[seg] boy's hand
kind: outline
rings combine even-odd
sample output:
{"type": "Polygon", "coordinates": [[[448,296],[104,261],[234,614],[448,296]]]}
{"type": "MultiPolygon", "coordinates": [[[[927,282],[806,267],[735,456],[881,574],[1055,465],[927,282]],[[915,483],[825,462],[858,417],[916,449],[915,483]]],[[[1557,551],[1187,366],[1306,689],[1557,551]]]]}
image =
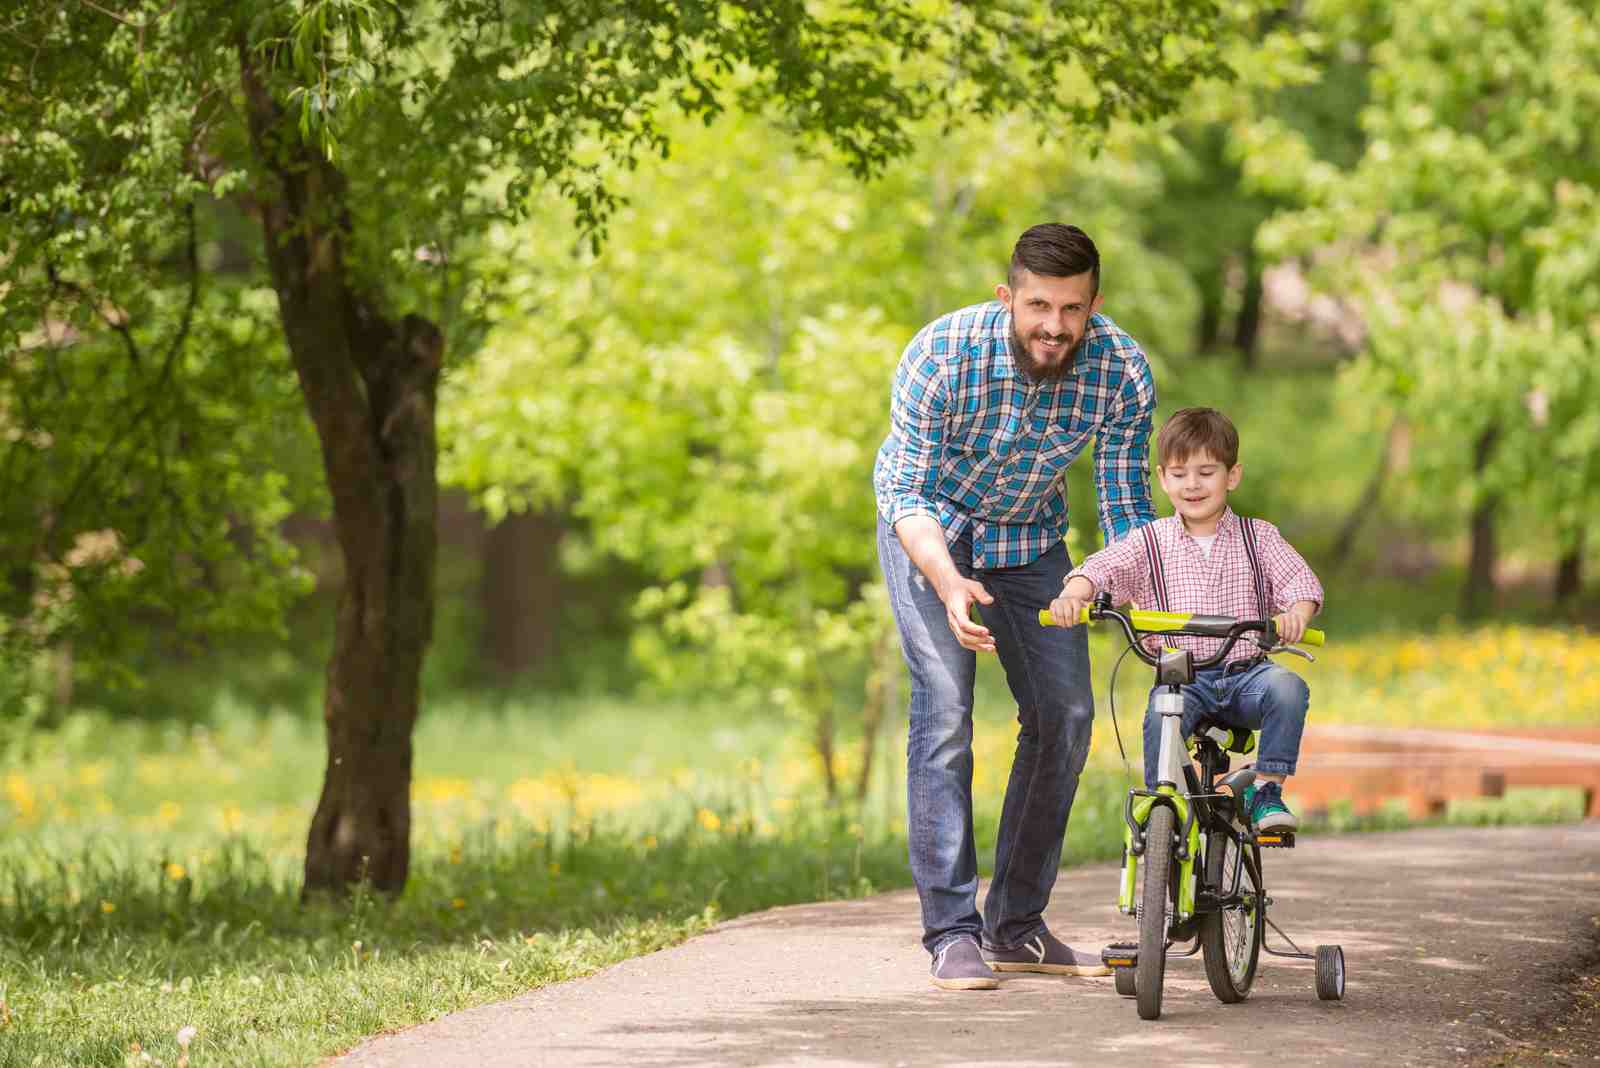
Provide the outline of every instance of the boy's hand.
{"type": "Polygon", "coordinates": [[[1315,604],[1310,601],[1301,601],[1292,606],[1288,611],[1274,617],[1279,641],[1283,644],[1296,644],[1302,639],[1315,613],[1315,604]]]}
{"type": "Polygon", "coordinates": [[[1065,582],[1061,596],[1051,603],[1050,610],[1055,622],[1060,626],[1069,628],[1078,624],[1084,608],[1091,605],[1095,595],[1095,590],[1092,582],[1080,575],[1070,578],[1065,582]]]}

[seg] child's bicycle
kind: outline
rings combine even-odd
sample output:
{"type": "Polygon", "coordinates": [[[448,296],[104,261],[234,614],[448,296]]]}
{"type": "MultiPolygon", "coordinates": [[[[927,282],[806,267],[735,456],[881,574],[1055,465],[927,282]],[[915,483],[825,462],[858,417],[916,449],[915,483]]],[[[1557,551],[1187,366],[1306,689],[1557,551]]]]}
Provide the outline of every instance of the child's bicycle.
{"type": "MultiPolygon", "coordinates": [[[[1240,638],[1260,632],[1264,653],[1290,652],[1311,659],[1307,652],[1278,644],[1274,621],[1162,612],[1118,612],[1104,595],[1082,613],[1084,623],[1110,618],[1120,624],[1135,655],[1155,669],[1158,692],[1152,700],[1162,725],[1156,789],[1130,789],[1124,808],[1125,838],[1119,897],[1119,911],[1138,918],[1139,942],[1108,945],[1102,953],[1120,995],[1136,998],[1140,1018],[1152,1020],[1160,1017],[1165,966],[1170,947],[1190,943],[1172,956],[1189,957],[1202,952],[1208,983],[1219,1000],[1235,1004],[1248,996],[1262,949],[1276,956],[1315,960],[1316,993],[1324,1001],[1343,998],[1345,961],[1339,945],[1318,946],[1314,954],[1304,952],[1270,919],[1261,859],[1261,847],[1294,847],[1293,831],[1254,831],[1240,810],[1240,797],[1256,776],[1250,767],[1229,773],[1229,753],[1246,754],[1255,749],[1253,732],[1201,720],[1186,750],[1181,736],[1182,686],[1194,682],[1194,671],[1220,665],[1240,638]],[[1162,634],[1216,637],[1224,642],[1214,655],[1197,663],[1190,651],[1164,647],[1158,655],[1144,648],[1143,638],[1162,634]],[[1264,944],[1268,925],[1292,950],[1278,950],[1264,944]]],[[[1308,629],[1303,642],[1321,646],[1324,634],[1308,629]]],[[[1048,609],[1040,613],[1041,625],[1054,625],[1048,609]]]]}

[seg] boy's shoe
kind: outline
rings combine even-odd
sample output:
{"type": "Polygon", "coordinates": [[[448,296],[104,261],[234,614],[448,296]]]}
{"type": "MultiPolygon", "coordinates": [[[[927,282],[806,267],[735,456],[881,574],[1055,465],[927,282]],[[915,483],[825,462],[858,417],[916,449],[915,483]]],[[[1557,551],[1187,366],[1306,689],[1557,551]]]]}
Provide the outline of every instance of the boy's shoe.
{"type": "Polygon", "coordinates": [[[1110,974],[1110,968],[1104,964],[1099,955],[1080,952],[1056,939],[1048,930],[1041,929],[1037,935],[1021,946],[1011,950],[985,949],[991,967],[996,971],[1027,972],[1081,976],[1102,976],[1110,974]]]}
{"type": "Polygon", "coordinates": [[[960,938],[943,946],[934,956],[931,971],[931,981],[937,988],[950,990],[996,989],[999,985],[999,979],[983,960],[976,942],[969,938],[960,938]]]}
{"type": "Polygon", "coordinates": [[[1254,785],[1246,788],[1243,799],[1244,807],[1250,822],[1256,830],[1295,831],[1299,825],[1297,819],[1283,801],[1280,783],[1268,781],[1258,786],[1254,785]]]}

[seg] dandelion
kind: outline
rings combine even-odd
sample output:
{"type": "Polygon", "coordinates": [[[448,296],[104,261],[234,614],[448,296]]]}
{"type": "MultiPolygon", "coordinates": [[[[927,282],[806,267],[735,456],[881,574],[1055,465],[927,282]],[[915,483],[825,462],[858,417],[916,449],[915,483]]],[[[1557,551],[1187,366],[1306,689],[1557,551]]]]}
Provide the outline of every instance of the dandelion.
{"type": "Polygon", "coordinates": [[[658,845],[658,840],[656,835],[650,834],[643,839],[642,845],[647,851],[656,849],[658,845]]]}
{"type": "Polygon", "coordinates": [[[164,800],[159,804],[156,816],[157,823],[164,828],[170,828],[182,814],[182,805],[170,800],[164,800]]]}
{"type": "Polygon", "coordinates": [[[701,827],[710,832],[717,832],[722,827],[722,819],[714,812],[705,808],[700,808],[696,815],[697,821],[701,827]]]}
{"type": "Polygon", "coordinates": [[[170,862],[165,865],[165,873],[172,881],[180,881],[186,877],[187,872],[183,865],[174,862],[170,862]]]}
{"type": "Polygon", "coordinates": [[[465,899],[458,897],[452,899],[451,904],[451,908],[458,910],[464,909],[466,905],[465,899]]]}
{"type": "Polygon", "coordinates": [[[100,908],[103,913],[108,915],[115,912],[117,908],[116,904],[107,900],[100,900],[100,908]]]}
{"type": "Polygon", "coordinates": [[[230,802],[224,804],[219,814],[219,820],[222,830],[226,833],[235,833],[242,829],[244,819],[242,810],[237,804],[230,802]]]}
{"type": "Polygon", "coordinates": [[[176,1064],[176,1068],[187,1068],[188,1062],[188,1049],[197,1034],[197,1028],[191,1025],[177,1031],[176,1040],[180,1050],[180,1054],[176,1064]]]}

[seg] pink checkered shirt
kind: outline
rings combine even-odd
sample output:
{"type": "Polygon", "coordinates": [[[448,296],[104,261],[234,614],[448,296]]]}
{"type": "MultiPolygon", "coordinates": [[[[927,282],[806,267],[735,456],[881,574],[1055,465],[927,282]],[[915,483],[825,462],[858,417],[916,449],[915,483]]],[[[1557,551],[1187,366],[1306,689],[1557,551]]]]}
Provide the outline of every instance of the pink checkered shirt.
{"type": "MultiPolygon", "coordinates": [[[[1252,619],[1260,617],[1254,577],[1246,552],[1240,519],[1227,507],[1219,520],[1209,559],[1176,515],[1155,520],[1147,529],[1153,530],[1165,573],[1168,610],[1252,619]]],[[[1158,607],[1154,581],[1147,558],[1144,528],[1139,528],[1107,547],[1087,557],[1071,574],[1084,576],[1094,583],[1096,592],[1108,591],[1117,606],[1131,602],[1139,609],[1152,610],[1158,607]]],[[[1306,562],[1270,522],[1253,520],[1258,555],[1267,587],[1269,615],[1278,615],[1300,600],[1314,601],[1321,611],[1324,588],[1306,562]]],[[[1209,656],[1223,643],[1221,639],[1197,637],[1167,639],[1190,649],[1199,660],[1209,656]]],[[[1238,641],[1227,661],[1252,657],[1260,650],[1248,637],[1238,641]]]]}

